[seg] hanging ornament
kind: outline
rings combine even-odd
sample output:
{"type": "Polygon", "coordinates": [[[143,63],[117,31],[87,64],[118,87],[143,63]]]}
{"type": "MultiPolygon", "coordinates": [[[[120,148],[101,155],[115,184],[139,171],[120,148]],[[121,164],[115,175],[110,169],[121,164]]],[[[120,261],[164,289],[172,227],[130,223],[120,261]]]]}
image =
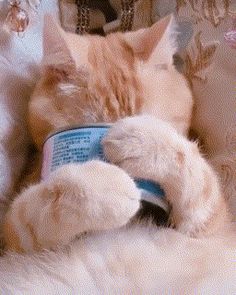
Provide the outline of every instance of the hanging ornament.
{"type": "Polygon", "coordinates": [[[28,14],[25,10],[20,7],[21,2],[20,0],[17,0],[13,1],[9,1],[10,7],[10,9],[7,15],[5,22],[6,26],[12,31],[19,33],[21,33],[25,31],[29,23],[29,18],[28,14]]]}

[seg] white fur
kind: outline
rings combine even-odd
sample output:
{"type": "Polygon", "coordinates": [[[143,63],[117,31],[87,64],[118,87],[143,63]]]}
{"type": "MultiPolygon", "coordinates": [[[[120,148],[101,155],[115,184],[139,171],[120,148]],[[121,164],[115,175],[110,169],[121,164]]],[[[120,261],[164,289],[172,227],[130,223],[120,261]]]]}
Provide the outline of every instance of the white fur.
{"type": "Polygon", "coordinates": [[[131,178],[121,169],[115,166],[99,161],[90,161],[83,165],[73,164],[67,165],[54,172],[48,180],[28,188],[17,198],[13,204],[10,212],[11,218],[14,222],[14,226],[20,234],[20,238],[21,246],[27,251],[33,251],[33,241],[29,231],[28,224],[30,222],[37,231],[36,233],[39,242],[43,248],[54,247],[58,245],[67,245],[75,236],[88,231],[93,231],[116,228],[125,225],[129,220],[137,211],[140,205],[140,192],[136,187],[131,178]],[[23,212],[18,208],[24,208],[27,223],[23,224],[19,212],[23,212]],[[49,211],[58,208],[58,219],[57,221],[49,211]]]}
{"type": "MultiPolygon", "coordinates": [[[[114,125],[103,142],[106,157],[126,170],[130,175],[158,181],[166,188],[166,197],[174,206],[174,214],[182,216],[176,227],[186,235],[170,229],[161,229],[151,225],[128,226],[121,229],[113,229],[126,223],[138,211],[138,201],[140,197],[130,177],[122,170],[115,166],[98,161],[94,161],[81,165],[68,165],[57,170],[51,178],[27,189],[14,203],[12,212],[27,200],[27,209],[29,222],[36,222],[41,232],[39,236],[42,245],[55,247],[55,241],[66,244],[85,231],[90,234],[86,237],[81,237],[63,250],[55,249],[56,253],[52,252],[24,256],[8,254],[1,262],[1,273],[0,290],[9,294],[20,292],[43,294],[71,294],[75,293],[88,294],[217,294],[235,294],[236,288],[235,282],[236,276],[235,268],[236,246],[235,232],[230,229],[230,224],[219,224],[214,235],[196,240],[187,236],[193,233],[199,234],[199,228],[207,235],[208,228],[201,228],[203,220],[211,214],[204,208],[211,210],[212,202],[217,203],[220,192],[217,182],[213,184],[213,189],[207,199],[213,200],[201,207],[203,203],[201,176],[204,171],[213,172],[198,152],[195,144],[188,141],[167,123],[148,116],[140,116],[121,120],[114,125]],[[58,206],[62,208],[60,215],[60,222],[53,225],[49,207],[55,202],[59,192],[61,196],[58,206]],[[200,215],[194,214],[196,210],[184,211],[185,202],[196,201],[200,215]],[[183,152],[185,157],[184,166],[175,158],[176,152],[183,152]],[[74,208],[63,211],[66,205],[74,208]]],[[[26,243],[29,238],[22,236],[26,243]]],[[[221,214],[225,214],[223,207],[221,214]]]]}
{"type": "Polygon", "coordinates": [[[227,294],[235,294],[236,290],[235,254],[235,246],[219,239],[205,240],[199,240],[191,239],[179,233],[169,229],[162,230],[147,226],[122,230],[117,230],[84,238],[75,242],[66,250],[57,253],[49,252],[38,254],[22,256],[15,254],[9,255],[1,260],[0,279],[0,294],[121,294],[198,294],[205,295],[214,294],[218,295],[227,294]]]}

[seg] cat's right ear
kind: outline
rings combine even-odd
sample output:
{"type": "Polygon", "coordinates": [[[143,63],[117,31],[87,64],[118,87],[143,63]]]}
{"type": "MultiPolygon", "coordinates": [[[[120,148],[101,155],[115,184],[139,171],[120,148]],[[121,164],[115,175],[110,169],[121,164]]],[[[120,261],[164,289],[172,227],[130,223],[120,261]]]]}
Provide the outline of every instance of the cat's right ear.
{"type": "Polygon", "coordinates": [[[64,31],[54,19],[51,15],[45,15],[44,19],[43,42],[43,66],[47,67],[54,68],[58,70],[68,71],[68,73],[76,70],[76,65],[71,53],[67,42],[66,41],[66,34],[64,31]]]}
{"type": "Polygon", "coordinates": [[[131,47],[136,55],[141,59],[147,62],[152,63],[158,63],[172,64],[173,60],[173,55],[177,52],[178,48],[178,38],[179,32],[177,24],[173,15],[168,15],[148,28],[137,30],[139,31],[130,32],[126,33],[125,36],[127,42],[131,47]]]}

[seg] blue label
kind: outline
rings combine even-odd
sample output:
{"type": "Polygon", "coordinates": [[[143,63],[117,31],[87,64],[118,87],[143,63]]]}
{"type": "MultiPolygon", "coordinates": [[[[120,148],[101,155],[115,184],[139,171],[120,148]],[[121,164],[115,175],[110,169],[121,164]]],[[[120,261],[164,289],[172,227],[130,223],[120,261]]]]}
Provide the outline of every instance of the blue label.
{"type": "MultiPolygon", "coordinates": [[[[79,163],[94,159],[98,159],[105,160],[103,153],[101,142],[102,139],[107,132],[110,126],[93,126],[81,127],[74,129],[63,131],[53,135],[49,140],[52,142],[53,151],[51,160],[50,171],[51,172],[55,170],[59,167],[69,163],[79,163]]],[[[166,210],[167,206],[164,202],[164,192],[161,187],[157,184],[150,181],[137,179],[135,182],[138,188],[142,189],[142,199],[156,204],[162,206],[166,210]]]]}
{"type": "Polygon", "coordinates": [[[92,159],[98,158],[103,160],[103,153],[101,144],[101,140],[109,127],[105,126],[106,127],[93,128],[95,127],[89,127],[83,128],[83,131],[79,129],[70,130],[61,132],[53,136],[53,154],[51,166],[51,172],[63,165],[70,163],[78,163],[85,162],[92,159]]]}

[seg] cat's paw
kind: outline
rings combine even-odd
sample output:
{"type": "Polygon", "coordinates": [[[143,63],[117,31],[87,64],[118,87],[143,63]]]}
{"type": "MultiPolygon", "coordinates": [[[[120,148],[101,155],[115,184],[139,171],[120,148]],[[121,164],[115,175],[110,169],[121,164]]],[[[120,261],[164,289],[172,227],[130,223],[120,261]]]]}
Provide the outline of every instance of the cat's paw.
{"type": "MultiPolygon", "coordinates": [[[[170,156],[168,152],[168,148],[173,145],[172,138],[176,133],[174,129],[167,123],[150,116],[141,115],[143,116],[130,117],[123,119],[114,124],[102,142],[105,156],[110,162],[119,166],[129,173],[133,177],[149,178],[152,179],[154,173],[160,174],[165,173],[165,165],[162,164],[165,158],[170,156]],[[158,167],[160,171],[157,171],[158,167]]],[[[170,161],[169,157],[166,162],[170,161]]]]}
{"type": "Polygon", "coordinates": [[[94,160],[81,165],[75,164],[70,164],[55,172],[46,188],[52,191],[55,190],[55,193],[60,195],[64,203],[77,210],[77,214],[78,218],[76,227],[81,228],[80,232],[109,229],[119,227],[126,224],[132,216],[133,217],[139,208],[140,193],[132,179],[128,175],[127,173],[118,167],[101,161],[94,160]]]}
{"type": "Polygon", "coordinates": [[[113,165],[99,161],[91,161],[84,164],[69,164],[62,167],[52,173],[48,179],[36,185],[30,187],[17,197],[7,215],[5,227],[7,247],[10,249],[29,251],[33,249],[38,250],[44,248],[51,248],[68,244],[72,240],[77,236],[85,232],[91,232],[99,230],[106,230],[116,228],[125,225],[135,215],[139,208],[140,204],[140,191],[136,188],[135,184],[125,171],[113,165]],[[15,235],[16,239],[12,239],[15,235]]]}

